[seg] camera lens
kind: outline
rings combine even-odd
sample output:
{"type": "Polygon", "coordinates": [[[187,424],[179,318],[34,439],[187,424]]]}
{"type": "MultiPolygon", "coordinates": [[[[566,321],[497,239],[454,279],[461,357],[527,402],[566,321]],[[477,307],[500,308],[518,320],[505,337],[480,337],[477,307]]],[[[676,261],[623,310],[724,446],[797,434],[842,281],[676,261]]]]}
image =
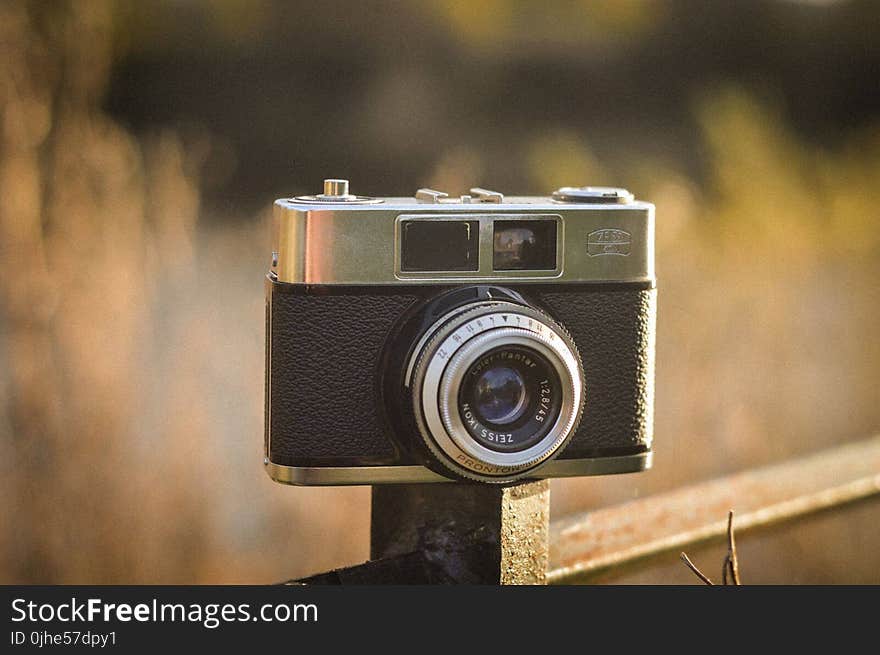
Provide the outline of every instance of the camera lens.
{"type": "Polygon", "coordinates": [[[521,374],[514,369],[504,366],[495,366],[482,372],[476,382],[475,397],[475,409],[484,421],[498,425],[508,424],[520,417],[524,411],[528,395],[524,380],[521,374]]]}
{"type": "Polygon", "coordinates": [[[522,345],[505,345],[488,350],[467,367],[459,387],[457,411],[468,434],[482,446],[498,452],[513,452],[528,449],[544,438],[558,415],[561,396],[561,383],[552,361],[535,347],[522,345]]]}
{"type": "Polygon", "coordinates": [[[441,465],[462,477],[491,482],[504,482],[522,477],[559,452],[577,427],[583,405],[583,374],[576,348],[564,329],[538,310],[502,301],[489,301],[439,319],[414,348],[410,386],[416,422],[424,442],[441,465]]]}

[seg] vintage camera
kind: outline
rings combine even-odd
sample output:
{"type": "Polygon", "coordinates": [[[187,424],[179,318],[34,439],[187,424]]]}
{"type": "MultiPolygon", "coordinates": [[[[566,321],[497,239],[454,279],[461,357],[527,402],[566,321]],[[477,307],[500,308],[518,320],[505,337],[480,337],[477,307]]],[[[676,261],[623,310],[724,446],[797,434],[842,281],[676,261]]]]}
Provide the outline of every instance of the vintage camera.
{"type": "Polygon", "coordinates": [[[326,485],[462,481],[506,483],[521,479],[637,472],[651,464],[656,295],[654,269],[654,207],[620,188],[564,186],[548,197],[510,197],[477,187],[454,199],[436,190],[421,189],[412,197],[368,197],[350,194],[347,180],[325,180],[323,193],[278,200],[274,206],[272,266],[266,282],[266,389],[265,466],[271,478],[287,484],[326,485]]]}

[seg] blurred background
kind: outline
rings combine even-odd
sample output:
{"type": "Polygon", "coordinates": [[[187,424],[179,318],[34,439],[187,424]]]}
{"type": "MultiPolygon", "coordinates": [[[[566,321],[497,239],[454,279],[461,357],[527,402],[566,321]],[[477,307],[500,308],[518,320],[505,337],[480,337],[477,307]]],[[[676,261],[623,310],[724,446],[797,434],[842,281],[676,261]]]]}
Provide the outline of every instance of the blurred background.
{"type": "MultiPolygon", "coordinates": [[[[880,3],[866,1],[435,0],[370,2],[251,0],[124,2],[7,2],[0,3],[0,496],[0,583],[269,583],[363,561],[368,555],[369,489],[294,489],[272,483],[262,470],[263,276],[269,264],[268,210],[276,197],[316,191],[324,177],[348,177],[356,194],[411,195],[419,185],[463,193],[471,186],[542,195],[563,184],[623,185],[656,205],[660,297],[654,469],[646,474],[553,482],[553,516],[608,505],[868,436],[880,427],[880,211],[880,3]]],[[[740,539],[740,565],[746,583],[880,583],[880,505],[868,504],[740,539]]],[[[688,583],[695,580],[674,556],[610,582],[688,583]]],[[[721,547],[691,553],[698,563],[721,564],[721,547]]]]}

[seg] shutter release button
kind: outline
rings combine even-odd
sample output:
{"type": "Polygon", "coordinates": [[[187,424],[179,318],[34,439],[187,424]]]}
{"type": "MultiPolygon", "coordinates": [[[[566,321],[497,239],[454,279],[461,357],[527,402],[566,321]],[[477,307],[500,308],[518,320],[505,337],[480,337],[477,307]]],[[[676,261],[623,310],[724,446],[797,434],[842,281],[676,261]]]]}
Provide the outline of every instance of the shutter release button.
{"type": "Polygon", "coordinates": [[[364,196],[358,196],[349,193],[349,181],[344,179],[332,178],[324,179],[323,193],[321,194],[298,196],[289,200],[290,202],[309,203],[335,203],[358,204],[375,204],[383,202],[382,199],[364,196]]]}

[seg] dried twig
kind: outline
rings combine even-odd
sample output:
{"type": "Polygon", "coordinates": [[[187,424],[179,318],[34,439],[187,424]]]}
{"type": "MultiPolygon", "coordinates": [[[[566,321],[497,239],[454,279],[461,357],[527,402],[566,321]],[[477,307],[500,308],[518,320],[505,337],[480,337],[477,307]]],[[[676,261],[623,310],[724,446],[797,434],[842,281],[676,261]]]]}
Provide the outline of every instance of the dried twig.
{"type": "MultiPolygon", "coordinates": [[[[728,519],[727,535],[728,541],[728,551],[724,560],[722,570],[722,585],[741,585],[733,524],[733,510],[729,510],[728,519]]],[[[682,560],[698,578],[708,585],[715,585],[705,574],[703,574],[699,569],[689,558],[683,551],[680,556],[682,560]]]]}
{"type": "Polygon", "coordinates": [[[733,524],[733,510],[730,510],[728,517],[728,527],[727,531],[728,539],[728,552],[725,558],[723,566],[723,584],[728,585],[728,574],[733,585],[741,585],[738,563],[733,524]]]}
{"type": "Polygon", "coordinates": [[[683,551],[680,555],[680,557],[685,564],[690,568],[692,572],[700,578],[706,585],[713,586],[714,584],[708,577],[703,574],[689,558],[683,551]]]}

